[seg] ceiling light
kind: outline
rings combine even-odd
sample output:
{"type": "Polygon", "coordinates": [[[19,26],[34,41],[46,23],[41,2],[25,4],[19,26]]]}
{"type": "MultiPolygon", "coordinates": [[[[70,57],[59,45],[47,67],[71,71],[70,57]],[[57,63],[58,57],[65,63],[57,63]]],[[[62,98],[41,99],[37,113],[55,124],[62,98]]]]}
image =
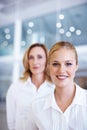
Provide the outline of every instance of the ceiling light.
{"type": "Polygon", "coordinates": [[[72,26],[68,29],[72,32],[76,31],[75,30],[75,27],[72,26]]]}
{"type": "Polygon", "coordinates": [[[29,22],[28,25],[29,27],[33,27],[34,25],[34,23],[33,22],[29,22]]]}
{"type": "Polygon", "coordinates": [[[81,30],[76,30],[76,35],[81,35],[81,30]]]}
{"type": "Polygon", "coordinates": [[[62,28],[59,30],[60,34],[64,34],[64,29],[62,28]]]}
{"type": "Polygon", "coordinates": [[[66,32],[66,36],[69,37],[71,37],[71,32],[67,31],[69,32],[66,32]]]}
{"type": "Polygon", "coordinates": [[[59,19],[63,20],[64,19],[64,15],[62,14],[60,14],[59,17],[59,19]]]}
{"type": "Polygon", "coordinates": [[[10,34],[6,34],[5,38],[7,39],[11,39],[11,35],[10,34]]]}
{"type": "Polygon", "coordinates": [[[57,28],[61,28],[62,26],[63,25],[59,22],[57,22],[56,25],[57,28]]]}
{"type": "Polygon", "coordinates": [[[26,44],[25,40],[24,42],[23,40],[21,43],[21,46],[25,46],[26,44]]]}
{"type": "Polygon", "coordinates": [[[7,33],[9,33],[10,32],[9,28],[5,28],[4,32],[7,33]]]}
{"type": "Polygon", "coordinates": [[[32,32],[31,28],[30,30],[29,28],[27,31],[27,34],[31,34],[32,32]]]}

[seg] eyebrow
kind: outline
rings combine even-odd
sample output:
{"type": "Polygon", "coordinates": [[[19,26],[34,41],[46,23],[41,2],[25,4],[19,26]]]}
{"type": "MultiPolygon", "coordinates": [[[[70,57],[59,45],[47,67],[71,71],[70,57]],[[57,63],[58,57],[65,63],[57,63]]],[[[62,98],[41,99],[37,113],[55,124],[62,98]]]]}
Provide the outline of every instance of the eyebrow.
{"type": "MultiPolygon", "coordinates": [[[[67,61],[63,61],[66,62],[72,62],[72,60],[65,60],[67,61]]],[[[55,61],[50,61],[53,62],[61,62],[59,61],[53,60],[55,61]]]]}

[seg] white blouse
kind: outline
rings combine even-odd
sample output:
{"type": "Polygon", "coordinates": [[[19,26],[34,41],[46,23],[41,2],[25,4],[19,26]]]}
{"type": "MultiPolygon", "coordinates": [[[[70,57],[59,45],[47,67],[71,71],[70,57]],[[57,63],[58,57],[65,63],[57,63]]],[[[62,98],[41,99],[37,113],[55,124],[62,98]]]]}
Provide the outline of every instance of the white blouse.
{"type": "Polygon", "coordinates": [[[27,124],[25,128],[25,130],[87,130],[87,90],[83,89],[77,85],[76,86],[76,93],[74,99],[72,103],[66,110],[64,113],[62,112],[56,103],[54,95],[54,93],[48,95],[43,98],[37,99],[32,103],[31,112],[31,119],[33,120],[27,120],[27,124]]]}
{"type": "Polygon", "coordinates": [[[39,98],[53,91],[53,89],[54,89],[52,84],[51,84],[46,81],[42,84],[38,90],[37,90],[35,85],[32,83],[30,78],[25,82],[24,82],[20,80],[19,80],[12,84],[8,90],[6,97],[6,104],[7,122],[9,130],[21,130],[23,129],[23,125],[25,125],[26,123],[27,116],[29,113],[30,105],[34,99],[38,96],[39,96],[39,98]],[[23,123],[24,121],[24,124],[23,123]]]}

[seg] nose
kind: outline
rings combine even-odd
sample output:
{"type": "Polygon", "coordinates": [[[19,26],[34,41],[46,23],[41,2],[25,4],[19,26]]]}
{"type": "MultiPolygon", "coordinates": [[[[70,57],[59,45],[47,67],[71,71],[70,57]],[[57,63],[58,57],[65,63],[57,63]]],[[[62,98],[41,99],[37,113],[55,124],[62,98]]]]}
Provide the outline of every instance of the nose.
{"type": "Polygon", "coordinates": [[[61,73],[65,72],[66,69],[64,65],[60,65],[58,71],[61,73]]]}
{"type": "Polygon", "coordinates": [[[35,64],[39,63],[38,62],[37,58],[34,58],[33,63],[35,64]]]}

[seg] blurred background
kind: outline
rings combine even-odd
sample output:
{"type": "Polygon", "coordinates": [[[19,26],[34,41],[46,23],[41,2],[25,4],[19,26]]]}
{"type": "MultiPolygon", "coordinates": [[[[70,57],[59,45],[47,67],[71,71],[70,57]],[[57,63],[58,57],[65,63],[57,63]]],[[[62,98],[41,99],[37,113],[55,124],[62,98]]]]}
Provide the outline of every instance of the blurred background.
{"type": "Polygon", "coordinates": [[[77,50],[79,58],[79,69],[76,74],[75,81],[82,87],[86,89],[87,89],[87,36],[87,0],[75,0],[77,1],[69,0],[38,0],[15,0],[17,1],[9,0],[0,0],[0,130],[7,130],[6,117],[6,110],[5,106],[6,102],[6,94],[9,87],[12,82],[18,79],[21,75],[23,71],[22,58],[25,51],[27,47],[35,42],[40,42],[46,44],[49,50],[50,48],[55,42],[60,40],[64,40],[72,42],[75,46],[77,50]]]}

